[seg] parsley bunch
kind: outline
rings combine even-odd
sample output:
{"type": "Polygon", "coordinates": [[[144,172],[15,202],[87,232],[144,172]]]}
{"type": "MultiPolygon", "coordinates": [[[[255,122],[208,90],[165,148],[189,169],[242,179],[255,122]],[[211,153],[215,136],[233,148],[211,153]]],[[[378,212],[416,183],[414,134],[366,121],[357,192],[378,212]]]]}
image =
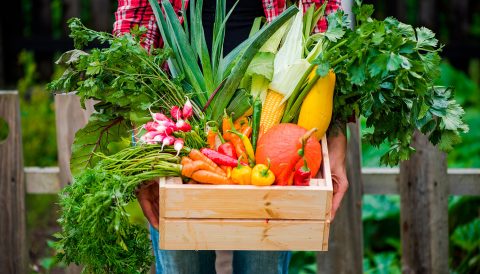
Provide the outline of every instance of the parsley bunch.
{"type": "Polygon", "coordinates": [[[337,76],[334,104],[334,118],[346,122],[352,114],[365,116],[367,127],[374,129],[362,137],[369,143],[376,147],[385,142],[390,145],[390,150],[380,158],[381,164],[396,165],[402,160],[406,160],[414,150],[410,145],[414,131],[418,130],[427,135],[430,141],[444,151],[450,151],[453,145],[460,141],[460,132],[467,132],[468,128],[462,120],[464,112],[452,97],[452,89],[433,85],[438,76],[441,59],[439,55],[440,48],[434,33],[425,27],[415,28],[390,17],[382,21],[372,19],[373,5],[361,5],[361,1],[357,0],[353,10],[356,20],[356,28],[351,31],[348,17],[341,11],[330,14],[328,18],[328,29],[323,36],[322,52],[314,62],[317,66],[317,73],[322,76],[326,75],[330,68],[334,70],[337,76]]]}
{"type": "Polygon", "coordinates": [[[88,169],[74,177],[74,183],[65,187],[60,196],[61,216],[59,220],[62,231],[54,235],[58,238],[56,245],[59,259],[68,264],[72,262],[84,266],[86,273],[145,273],[149,271],[153,260],[150,241],[147,229],[143,226],[130,223],[125,207],[130,202],[135,199],[135,190],[142,182],[168,176],[180,176],[180,157],[174,155],[175,151],[171,148],[166,148],[160,153],[161,145],[147,145],[128,148],[109,156],[99,155],[102,159],[94,168],[88,169]]]}

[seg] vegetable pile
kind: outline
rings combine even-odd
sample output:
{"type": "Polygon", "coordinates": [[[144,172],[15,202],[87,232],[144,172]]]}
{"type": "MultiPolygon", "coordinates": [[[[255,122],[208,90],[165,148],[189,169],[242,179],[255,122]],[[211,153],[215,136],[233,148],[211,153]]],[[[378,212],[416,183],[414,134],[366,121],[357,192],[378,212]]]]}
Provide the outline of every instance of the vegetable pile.
{"type": "Polygon", "coordinates": [[[50,90],[75,91],[82,101],[96,99],[95,110],[87,125],[77,133],[72,150],[71,168],[75,183],[66,187],[61,195],[62,216],[59,221],[62,227],[57,245],[61,261],[84,265],[87,272],[101,273],[114,272],[147,272],[152,260],[147,229],[129,222],[125,206],[135,200],[135,191],[144,182],[167,176],[180,176],[186,184],[211,184],[308,186],[311,178],[318,175],[322,159],[320,140],[332,125],[344,124],[352,115],[365,117],[372,131],[363,137],[373,145],[390,144],[390,151],[380,159],[382,163],[392,165],[408,158],[413,150],[410,146],[411,137],[415,129],[427,134],[431,142],[447,152],[459,139],[459,133],[469,130],[462,120],[463,110],[452,98],[451,89],[432,85],[438,76],[439,48],[432,32],[424,28],[415,29],[392,18],[380,22],[371,18],[373,8],[358,1],[354,10],[357,20],[356,30],[349,29],[350,22],[342,11],[328,14],[328,31],[318,34],[311,33],[317,21],[325,15],[325,4],[318,9],[313,6],[303,13],[293,5],[271,22],[262,26],[262,19],[255,20],[249,38],[227,55],[223,57],[223,41],[225,34],[225,22],[230,14],[225,9],[225,0],[217,0],[212,49],[207,48],[201,20],[203,0],[190,1],[189,22],[180,23],[169,1],[150,0],[165,45],[164,49],[145,49],[141,46],[145,28],[136,28],[121,37],[86,29],[77,18],[69,22],[76,49],[63,54],[57,63],[68,66],[65,73],[49,85],[50,90]],[[87,51],[83,48],[93,41],[102,42],[105,47],[87,51]]]}

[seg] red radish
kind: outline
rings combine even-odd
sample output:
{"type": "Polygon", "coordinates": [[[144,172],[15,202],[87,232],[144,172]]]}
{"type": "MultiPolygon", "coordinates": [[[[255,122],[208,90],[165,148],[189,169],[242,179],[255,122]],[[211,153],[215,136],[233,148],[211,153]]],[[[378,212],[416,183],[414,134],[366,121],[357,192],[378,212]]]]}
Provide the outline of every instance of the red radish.
{"type": "Polygon", "coordinates": [[[191,117],[193,113],[193,105],[191,103],[189,99],[188,98],[184,106],[182,111],[182,115],[183,119],[187,120],[187,119],[191,117]]]}
{"type": "Polygon", "coordinates": [[[170,146],[174,144],[175,138],[171,136],[168,136],[164,138],[162,144],[161,150],[163,150],[164,146],[170,146]]]}
{"type": "Polygon", "coordinates": [[[167,117],[167,116],[162,113],[153,113],[151,114],[153,119],[153,120],[157,122],[164,121],[171,121],[171,119],[167,117]]]}
{"type": "Polygon", "coordinates": [[[185,120],[179,119],[176,124],[176,128],[181,131],[184,132],[189,132],[191,129],[191,125],[184,121],[185,120]]]}
{"type": "Polygon", "coordinates": [[[151,140],[157,143],[159,143],[163,141],[163,139],[167,136],[163,134],[158,134],[160,135],[157,135],[151,140]]]}
{"type": "Polygon", "coordinates": [[[175,140],[174,144],[174,148],[177,152],[176,156],[178,156],[180,152],[184,145],[184,140],[181,138],[179,138],[175,140]]]}
{"type": "Polygon", "coordinates": [[[177,130],[176,126],[173,122],[167,121],[163,122],[160,122],[156,128],[156,131],[163,133],[167,134],[165,135],[170,135],[175,131],[177,130]]]}
{"type": "Polygon", "coordinates": [[[143,125],[144,129],[148,131],[155,131],[157,126],[158,126],[158,123],[156,122],[147,122],[147,123],[143,125]]]}
{"type": "Polygon", "coordinates": [[[156,136],[162,134],[161,132],[157,131],[150,131],[146,133],[141,137],[143,137],[144,135],[145,139],[150,140],[151,140],[156,136]]]}
{"type": "Polygon", "coordinates": [[[172,118],[178,121],[180,119],[181,119],[182,110],[177,106],[173,106],[170,111],[171,115],[172,118]]]}

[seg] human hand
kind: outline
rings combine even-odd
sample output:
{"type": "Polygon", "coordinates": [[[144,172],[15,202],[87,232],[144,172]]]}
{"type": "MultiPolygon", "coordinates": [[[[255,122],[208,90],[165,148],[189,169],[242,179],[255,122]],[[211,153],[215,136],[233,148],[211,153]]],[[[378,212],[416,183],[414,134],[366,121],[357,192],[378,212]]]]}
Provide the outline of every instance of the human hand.
{"type": "Polygon", "coordinates": [[[328,137],[329,158],[331,167],[331,172],[333,188],[333,194],[331,216],[331,220],[333,220],[337,211],[340,206],[342,200],[347,190],[349,185],[346,172],[346,164],[345,164],[347,145],[347,138],[343,132],[337,132],[337,134],[328,137]]]}
{"type": "Polygon", "coordinates": [[[158,230],[159,224],[159,186],[158,181],[149,181],[142,184],[136,192],[136,195],[141,207],[144,214],[150,224],[158,230]]]}

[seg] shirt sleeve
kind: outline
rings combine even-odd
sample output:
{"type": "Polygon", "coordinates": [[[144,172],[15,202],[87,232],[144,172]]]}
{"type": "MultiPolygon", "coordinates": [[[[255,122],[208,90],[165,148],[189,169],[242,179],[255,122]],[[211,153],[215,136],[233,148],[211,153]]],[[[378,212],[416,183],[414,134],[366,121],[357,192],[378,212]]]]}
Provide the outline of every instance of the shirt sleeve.
{"type": "MultiPolygon", "coordinates": [[[[118,36],[124,33],[128,33],[133,26],[144,26],[147,30],[147,31],[143,38],[142,46],[147,49],[154,47],[162,47],[162,42],[154,14],[148,0],[118,0],[118,7],[115,13],[115,21],[113,29],[113,34],[118,36]]],[[[182,0],[170,0],[175,11],[178,15],[181,22],[183,21],[181,16],[182,6],[182,0]]],[[[184,0],[186,8],[188,0],[184,0]]]]}
{"type": "MultiPolygon", "coordinates": [[[[324,2],[325,1],[327,1],[325,12],[325,15],[327,15],[337,10],[341,7],[341,0],[303,0],[303,5],[304,11],[308,9],[311,5],[315,4],[318,9],[324,2]]],[[[328,24],[326,18],[326,16],[324,16],[318,21],[317,26],[314,28],[313,32],[315,33],[324,32],[327,30],[328,24]]]]}

